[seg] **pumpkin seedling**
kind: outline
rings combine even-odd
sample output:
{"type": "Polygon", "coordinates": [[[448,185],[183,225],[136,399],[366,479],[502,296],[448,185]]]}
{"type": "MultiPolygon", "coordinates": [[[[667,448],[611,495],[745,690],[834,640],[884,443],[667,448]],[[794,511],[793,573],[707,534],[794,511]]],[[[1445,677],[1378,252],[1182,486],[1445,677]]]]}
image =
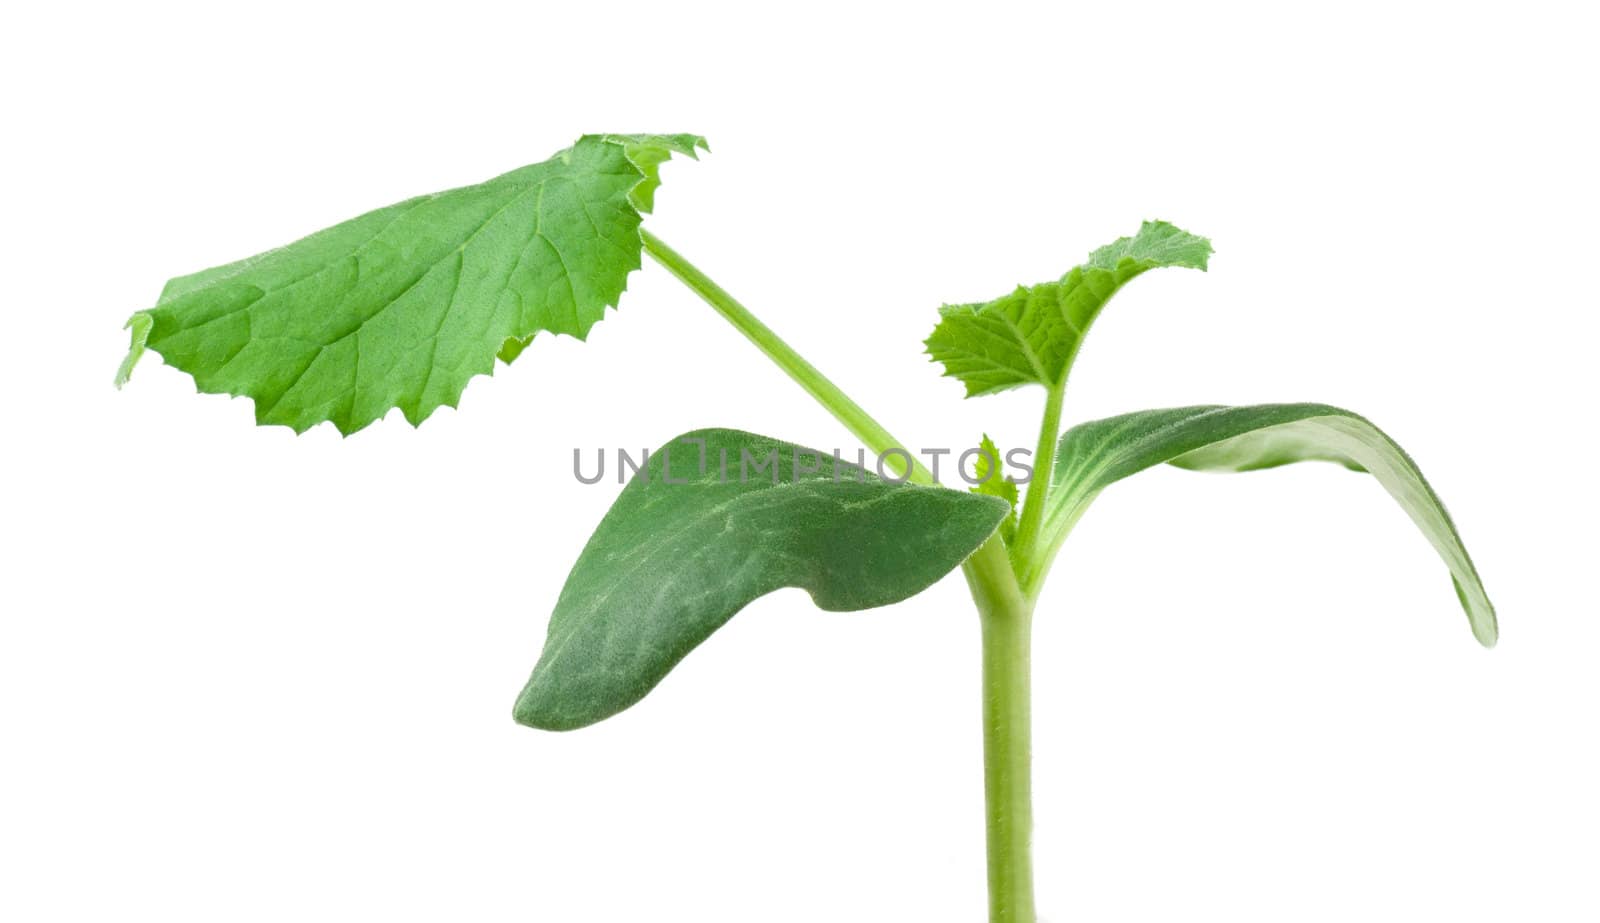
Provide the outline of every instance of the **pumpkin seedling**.
{"type": "Polygon", "coordinates": [[[982,303],[945,306],[925,347],[971,398],[1025,386],[1044,389],[1044,411],[1025,499],[1002,473],[1000,454],[986,437],[976,458],[977,488],[947,489],[873,417],[688,260],[640,225],[654,205],[660,166],[675,154],[694,157],[706,142],[694,135],[590,135],[551,158],[476,185],[422,196],[356,217],[276,250],[170,281],[155,306],[131,317],[132,346],[116,377],[121,387],[147,349],[193,377],[200,391],[253,398],[257,423],[306,430],[324,421],[352,434],[397,408],[416,426],[440,406],[455,406],[471,378],[518,360],[541,332],[583,338],[620,296],[646,253],[731,323],[884,462],[874,472],[776,438],[724,428],[685,433],[649,455],[585,545],[554,606],[545,646],[513,709],[517,722],[562,731],[595,723],[636,703],[696,646],[752,600],[783,587],[803,587],[822,610],[861,610],[908,599],[958,567],[964,572],[980,619],[990,918],[993,923],[1032,923],[1029,682],[1030,632],[1035,606],[1062,541],[1105,487],[1153,466],[1243,472],[1306,460],[1332,461],[1372,476],[1397,501],[1444,560],[1475,637],[1486,646],[1496,642],[1496,615],[1449,515],[1410,457],[1372,422],[1322,403],[1142,410],[1061,430],[1064,391],[1074,359],[1093,320],[1120,288],[1150,269],[1207,269],[1209,241],[1159,221],[1106,245],[1061,277],[982,303]]]}

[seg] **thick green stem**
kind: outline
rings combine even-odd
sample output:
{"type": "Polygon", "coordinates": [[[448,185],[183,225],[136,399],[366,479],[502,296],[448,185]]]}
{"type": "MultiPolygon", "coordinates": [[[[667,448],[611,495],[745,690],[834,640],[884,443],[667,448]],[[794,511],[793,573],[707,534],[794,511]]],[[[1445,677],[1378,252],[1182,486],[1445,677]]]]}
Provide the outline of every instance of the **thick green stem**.
{"type": "MultiPolygon", "coordinates": [[[[1032,604],[1022,591],[1005,544],[996,533],[964,563],[963,570],[981,617],[983,644],[983,697],[989,884],[992,923],[1035,923],[1032,893],[1029,690],[1029,638],[1032,604]]],[[[723,316],[869,448],[905,474],[908,460],[910,480],[929,485],[936,483],[931,473],[875,419],[728,293],[652,233],[640,230],[646,252],[723,316]]],[[[1059,425],[1059,398],[1056,394],[1055,419],[1049,426],[1059,425]]],[[[1054,441],[1046,449],[1053,453],[1054,441]]]]}
{"type": "Polygon", "coordinates": [[[1009,557],[1002,551],[997,558],[986,557],[981,550],[968,561],[967,576],[981,615],[983,681],[982,714],[983,721],[989,902],[991,923],[1035,923],[1032,865],[1030,666],[1032,603],[1016,590],[1015,580],[1003,580],[997,570],[1011,574],[1009,557]]]}

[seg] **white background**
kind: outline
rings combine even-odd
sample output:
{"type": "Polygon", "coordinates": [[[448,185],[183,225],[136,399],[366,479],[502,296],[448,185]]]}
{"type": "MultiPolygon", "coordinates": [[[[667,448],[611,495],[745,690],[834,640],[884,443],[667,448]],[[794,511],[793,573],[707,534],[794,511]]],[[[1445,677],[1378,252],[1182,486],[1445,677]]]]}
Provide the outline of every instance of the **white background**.
{"type": "Polygon", "coordinates": [[[1409,448],[1451,506],[1502,616],[1501,647],[1478,649],[1433,552],[1373,481],[1324,465],[1229,477],[1160,469],[1109,490],[1066,545],[1039,611],[1035,658],[1038,893],[1043,917],[1058,921],[1590,921],[1600,918],[1600,621],[1594,594],[1596,261],[1595,34],[1581,4],[1158,5],[706,7],[660,3],[503,6],[29,6],[4,24],[4,480],[0,650],[0,917],[10,920],[977,921],[984,915],[976,624],[958,575],[905,605],[859,614],[818,614],[797,590],[754,603],[631,712],[571,735],[520,729],[508,717],[567,569],[619,487],[572,481],[572,447],[652,446],[694,426],[739,426],[814,445],[854,447],[837,425],[659,268],[647,267],[588,344],[548,339],[415,432],[396,415],[354,437],[253,428],[247,403],[206,396],[151,355],[124,393],[110,388],[127,314],[151,304],[165,279],[283,243],[364,210],[543,159],[585,131],[701,131],[716,153],[669,166],[651,227],[712,273],[912,445],[965,446],[986,428],[1004,445],[1032,445],[1039,392],[969,401],[919,353],[938,307],[1054,277],[1144,218],[1166,218],[1216,241],[1212,272],[1154,272],[1121,294],[1088,340],[1067,398],[1067,420],[1186,403],[1322,400],[1365,412],[1409,448]]]}

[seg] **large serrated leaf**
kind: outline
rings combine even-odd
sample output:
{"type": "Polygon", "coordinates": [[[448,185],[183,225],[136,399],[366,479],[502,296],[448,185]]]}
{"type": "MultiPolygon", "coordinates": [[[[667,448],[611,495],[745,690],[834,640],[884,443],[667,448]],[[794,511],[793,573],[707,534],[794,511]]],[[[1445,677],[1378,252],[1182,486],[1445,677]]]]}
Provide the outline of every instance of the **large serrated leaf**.
{"type": "Polygon", "coordinates": [[[146,347],[193,376],[200,391],[253,397],[258,424],[285,424],[299,432],[328,420],[348,435],[398,407],[415,426],[441,406],[455,406],[471,377],[492,372],[496,358],[509,363],[541,331],[582,338],[618,299],[641,260],[640,215],[651,207],[660,164],[675,153],[693,156],[704,140],[692,135],[589,135],[550,159],[476,185],[423,196],[371,212],[266,253],[170,281],[156,306],[133,316],[133,344],[117,379],[121,386],[146,347]]]}
{"type": "Polygon", "coordinates": [[[557,601],[541,656],[515,706],[517,722],[559,731],[595,723],[636,703],[690,651],[752,600],[783,587],[802,587],[824,611],[859,610],[894,603],[918,593],[955,568],[990,536],[1009,511],[1005,500],[953,490],[886,481],[815,450],[737,430],[711,429],[684,434],[656,451],[620,495],[579,556],[557,601]]]}
{"type": "Polygon", "coordinates": [[[1061,437],[1044,527],[1051,553],[1092,500],[1108,485],[1163,462],[1192,470],[1251,471],[1307,460],[1333,461],[1355,471],[1371,473],[1413,520],[1447,565],[1475,637],[1486,646],[1494,645],[1498,632],[1495,612],[1451,517],[1412,459],[1392,439],[1363,417],[1339,408],[1320,404],[1276,404],[1237,407],[1203,406],[1143,411],[1081,424],[1061,437]]]}
{"type": "Polygon", "coordinates": [[[944,365],[946,376],[959,378],[965,385],[968,397],[990,394],[1034,383],[1052,389],[1062,387],[1086,332],[1102,308],[1122,286],[1144,272],[1157,267],[1186,267],[1204,270],[1212,250],[1210,242],[1165,222],[1145,222],[1136,236],[1125,237],[1094,251],[1085,264],[1078,266],[1057,281],[1021,288],[992,302],[942,306],[940,322],[925,343],[929,356],[944,365]]]}

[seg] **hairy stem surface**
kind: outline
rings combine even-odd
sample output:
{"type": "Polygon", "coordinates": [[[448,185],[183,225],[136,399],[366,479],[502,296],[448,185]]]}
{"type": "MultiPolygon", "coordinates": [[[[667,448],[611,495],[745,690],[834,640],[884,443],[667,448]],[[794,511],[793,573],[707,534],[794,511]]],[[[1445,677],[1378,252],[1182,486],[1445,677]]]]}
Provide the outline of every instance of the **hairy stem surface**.
{"type": "Polygon", "coordinates": [[[966,574],[981,616],[983,681],[983,721],[989,902],[991,923],[1035,923],[1031,844],[1031,703],[1030,684],[1032,602],[1019,591],[1003,547],[996,556],[985,556],[986,545],[966,564],[966,574]]]}
{"type": "MultiPolygon", "coordinates": [[[[1044,516],[1059,432],[1064,390],[1064,386],[1057,386],[1049,389],[1033,461],[1034,466],[1013,545],[1019,551],[1018,560],[1024,561],[1035,545],[1044,516]]],[[[1024,589],[1031,589],[1024,583],[1024,589]]]]}
{"type": "MultiPolygon", "coordinates": [[[[996,533],[962,565],[981,618],[983,645],[983,698],[988,858],[991,923],[1034,923],[1031,854],[1029,651],[1032,604],[1022,591],[1003,540],[996,533]]],[[[916,483],[935,485],[934,477],[901,443],[851,398],[715,282],[648,230],[640,229],[645,252],[709,304],[857,437],[862,443],[916,483]]],[[[1044,497],[1035,502],[1030,488],[1029,507],[1037,506],[1033,528],[1036,533],[1044,497]]],[[[1059,425],[1060,394],[1055,395],[1055,420],[1045,423],[1049,429],[1059,425]]],[[[1045,451],[1054,452],[1053,437],[1045,451]]]]}

